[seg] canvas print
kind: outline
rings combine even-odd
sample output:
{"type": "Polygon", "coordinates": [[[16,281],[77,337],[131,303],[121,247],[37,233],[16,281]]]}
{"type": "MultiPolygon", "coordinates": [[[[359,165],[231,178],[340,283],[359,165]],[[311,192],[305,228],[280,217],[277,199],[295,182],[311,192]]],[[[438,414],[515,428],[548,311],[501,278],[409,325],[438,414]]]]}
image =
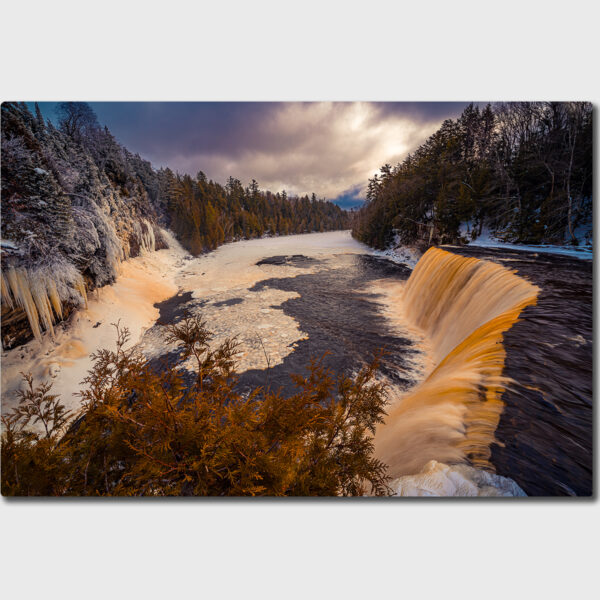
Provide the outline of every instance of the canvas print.
{"type": "Polygon", "coordinates": [[[1,294],[2,384],[1,483],[3,496],[163,496],[557,497],[593,495],[592,330],[593,110],[588,102],[313,102],[287,103],[39,102],[3,102],[1,110],[1,294]]]}

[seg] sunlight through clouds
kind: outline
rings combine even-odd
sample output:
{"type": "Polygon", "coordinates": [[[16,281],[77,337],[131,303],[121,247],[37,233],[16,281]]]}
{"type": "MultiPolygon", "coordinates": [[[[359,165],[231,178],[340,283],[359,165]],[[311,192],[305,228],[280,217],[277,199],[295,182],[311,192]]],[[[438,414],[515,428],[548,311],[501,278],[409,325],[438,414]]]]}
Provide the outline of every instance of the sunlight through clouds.
{"type": "Polygon", "coordinates": [[[336,198],[349,189],[358,186],[362,192],[366,187],[367,181],[383,164],[399,162],[439,127],[439,120],[422,122],[401,113],[382,115],[376,106],[368,103],[304,103],[275,105],[255,123],[257,137],[235,157],[225,151],[183,155],[179,154],[169,161],[183,171],[194,173],[199,169],[204,170],[208,176],[219,181],[225,181],[231,173],[246,183],[255,177],[263,188],[282,189],[298,194],[313,193],[331,199],[336,198]],[[277,149],[261,143],[265,137],[279,140],[277,149]]]}
{"type": "MultiPolygon", "coordinates": [[[[127,103],[91,102],[101,124],[107,125],[121,143],[150,161],[156,167],[169,167],[175,171],[194,175],[201,170],[211,179],[223,183],[232,175],[247,185],[254,177],[262,189],[285,190],[292,194],[314,194],[337,202],[346,207],[362,203],[368,180],[385,163],[394,164],[402,160],[436,130],[444,119],[454,117],[462,112],[465,103],[426,102],[422,103],[336,102],[247,102],[206,103],[202,102],[139,102],[127,103]]],[[[40,103],[45,115],[55,119],[55,103],[40,103]]]]}

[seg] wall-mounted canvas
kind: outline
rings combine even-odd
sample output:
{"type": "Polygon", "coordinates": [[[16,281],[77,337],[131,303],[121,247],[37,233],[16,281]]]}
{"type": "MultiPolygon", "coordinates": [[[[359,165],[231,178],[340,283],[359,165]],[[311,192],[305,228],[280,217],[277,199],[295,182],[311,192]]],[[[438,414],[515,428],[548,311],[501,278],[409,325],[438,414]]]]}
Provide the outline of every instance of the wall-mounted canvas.
{"type": "Polygon", "coordinates": [[[403,496],[591,496],[592,487],[592,106],[587,102],[310,102],[306,103],[6,102],[2,104],[1,336],[2,340],[2,494],[6,496],[349,496],[397,498],[403,496]]]}

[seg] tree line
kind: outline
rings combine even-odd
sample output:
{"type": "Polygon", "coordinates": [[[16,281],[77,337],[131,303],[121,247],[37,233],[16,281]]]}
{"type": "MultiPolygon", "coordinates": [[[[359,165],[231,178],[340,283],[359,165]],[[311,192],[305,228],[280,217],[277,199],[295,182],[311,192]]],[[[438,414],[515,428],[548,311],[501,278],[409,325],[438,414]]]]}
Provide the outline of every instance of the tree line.
{"type": "Polygon", "coordinates": [[[366,203],[356,214],[352,234],[358,239],[378,248],[384,248],[394,241],[405,244],[453,243],[476,238],[487,229],[500,239],[518,243],[578,243],[577,227],[591,222],[592,204],[592,105],[586,102],[518,102],[489,105],[481,108],[470,103],[458,119],[449,119],[423,144],[402,162],[393,167],[387,163],[368,183],[366,203]]]}
{"type": "MultiPolygon", "coordinates": [[[[58,108],[57,123],[44,119],[37,105],[33,114],[25,103],[4,102],[2,106],[2,179],[3,237],[22,244],[21,249],[34,258],[66,244],[79,224],[73,213],[105,198],[111,206],[101,208],[111,216],[121,237],[131,237],[132,232],[123,233],[122,221],[126,212],[133,218],[147,217],[160,224],[173,228],[183,244],[194,254],[213,249],[224,242],[270,234],[286,234],[333,230],[349,227],[348,213],[332,203],[313,196],[291,197],[284,191],[275,193],[261,190],[254,179],[246,188],[237,178],[230,177],[225,185],[209,180],[201,170],[195,177],[174,172],[169,168],[157,170],[147,161],[123,147],[106,127],[101,127],[89,104],[77,102],[62,103],[58,108]],[[26,241],[29,225],[35,229],[35,234],[26,241]]],[[[68,248],[72,254],[77,254],[77,248],[68,248]]]]}
{"type": "Polygon", "coordinates": [[[317,198],[313,192],[311,199],[306,195],[301,197],[289,197],[285,191],[275,193],[260,190],[255,179],[245,188],[239,179],[230,176],[225,186],[208,179],[201,170],[196,177],[176,174],[167,168],[157,171],[153,191],[167,226],[171,228],[188,251],[195,255],[215,248],[225,242],[271,235],[283,235],[345,229],[350,227],[349,215],[335,204],[317,198]]]}

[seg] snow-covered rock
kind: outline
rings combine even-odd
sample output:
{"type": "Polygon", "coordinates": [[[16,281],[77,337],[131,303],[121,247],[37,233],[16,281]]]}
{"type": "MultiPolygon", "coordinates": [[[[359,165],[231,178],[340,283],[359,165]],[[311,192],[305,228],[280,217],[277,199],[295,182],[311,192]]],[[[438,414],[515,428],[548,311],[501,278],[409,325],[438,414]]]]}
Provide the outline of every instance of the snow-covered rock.
{"type": "Polygon", "coordinates": [[[381,256],[390,260],[396,263],[405,265],[410,268],[414,268],[420,258],[420,254],[416,249],[404,246],[395,247],[391,247],[383,251],[375,251],[374,256],[381,256]]]}
{"type": "Polygon", "coordinates": [[[415,248],[406,246],[401,244],[398,234],[396,233],[393,241],[388,248],[382,251],[373,251],[374,255],[386,258],[398,264],[402,264],[410,268],[414,268],[420,258],[422,253],[415,248]]]}

